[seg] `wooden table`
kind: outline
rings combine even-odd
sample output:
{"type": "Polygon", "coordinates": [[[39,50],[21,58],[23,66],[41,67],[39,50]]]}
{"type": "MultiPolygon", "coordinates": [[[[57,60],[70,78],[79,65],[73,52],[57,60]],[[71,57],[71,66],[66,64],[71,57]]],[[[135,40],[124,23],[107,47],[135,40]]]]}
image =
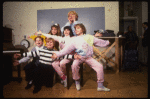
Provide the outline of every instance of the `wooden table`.
{"type": "Polygon", "coordinates": [[[99,39],[110,40],[108,41],[112,41],[114,42],[110,42],[111,44],[108,48],[101,52],[94,46],[93,45],[93,50],[96,55],[100,56],[102,56],[97,59],[99,62],[102,58],[106,60],[106,62],[112,66],[116,71],[116,73],[119,73],[121,69],[122,65],[123,55],[123,39],[124,41],[125,37],[98,37],[99,39]],[[112,50],[113,46],[115,46],[115,62],[113,59],[106,57],[106,55],[110,50],[111,48],[112,50]],[[114,62],[114,66],[113,64],[114,62]],[[114,38],[114,41],[113,40],[114,38]]]}

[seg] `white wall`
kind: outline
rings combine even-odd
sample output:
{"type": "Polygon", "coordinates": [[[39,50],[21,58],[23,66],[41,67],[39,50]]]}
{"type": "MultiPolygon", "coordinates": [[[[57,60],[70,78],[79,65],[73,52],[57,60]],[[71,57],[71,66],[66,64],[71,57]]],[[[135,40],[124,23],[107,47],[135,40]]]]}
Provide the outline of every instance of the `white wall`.
{"type": "MultiPolygon", "coordinates": [[[[109,29],[114,30],[115,34],[119,31],[119,2],[115,1],[111,2],[106,2],[102,1],[104,2],[4,2],[3,5],[3,26],[8,26],[12,28],[13,30],[14,37],[13,38],[13,44],[16,45],[20,44],[21,41],[24,37],[24,35],[30,35],[37,31],[37,10],[46,9],[53,9],[70,8],[76,8],[93,7],[105,7],[105,29],[109,29]]],[[[32,47],[29,48],[29,51],[33,46],[33,41],[31,40],[29,40],[31,44],[32,47]]]]}

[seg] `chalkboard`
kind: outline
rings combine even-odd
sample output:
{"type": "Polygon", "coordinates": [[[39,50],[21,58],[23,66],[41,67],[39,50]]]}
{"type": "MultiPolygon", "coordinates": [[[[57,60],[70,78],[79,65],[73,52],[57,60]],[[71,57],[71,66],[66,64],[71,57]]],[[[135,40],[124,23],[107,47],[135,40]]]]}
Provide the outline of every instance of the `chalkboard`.
{"type": "Polygon", "coordinates": [[[83,23],[85,25],[87,32],[85,33],[90,34],[94,35],[92,34],[94,34],[94,30],[98,30],[101,29],[105,30],[105,8],[103,7],[90,7],[88,8],[75,8],[59,9],[51,9],[37,10],[37,31],[41,30],[42,32],[47,33],[50,31],[52,25],[56,23],[58,23],[60,26],[60,28],[64,26],[68,21],[68,17],[67,15],[69,11],[75,11],[77,12],[79,17],[78,16],[78,21],[83,23]]]}

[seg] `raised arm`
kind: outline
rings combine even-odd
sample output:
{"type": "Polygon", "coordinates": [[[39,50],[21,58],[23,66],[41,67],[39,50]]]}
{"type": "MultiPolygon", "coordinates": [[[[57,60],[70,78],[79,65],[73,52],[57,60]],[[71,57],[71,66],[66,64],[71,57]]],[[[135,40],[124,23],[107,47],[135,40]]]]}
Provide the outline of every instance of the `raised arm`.
{"type": "Polygon", "coordinates": [[[34,57],[39,56],[39,52],[33,51],[29,51],[31,52],[26,52],[21,55],[24,57],[34,57]]]}
{"type": "Polygon", "coordinates": [[[31,52],[33,51],[29,52],[26,52],[19,54],[18,53],[14,54],[14,58],[16,59],[20,57],[24,57],[18,61],[19,60],[17,60],[19,64],[22,63],[29,61],[31,58],[31,57],[35,57],[36,56],[35,52],[31,52]]]}
{"type": "Polygon", "coordinates": [[[53,38],[54,40],[59,42],[62,38],[61,36],[52,35],[40,32],[37,32],[37,34],[43,35],[47,37],[48,38],[53,38]]]}
{"type": "Polygon", "coordinates": [[[94,38],[94,42],[93,43],[95,46],[104,47],[108,46],[110,42],[108,41],[110,40],[105,40],[99,39],[95,37],[94,38]]]}
{"type": "Polygon", "coordinates": [[[32,58],[30,57],[24,57],[18,61],[20,63],[18,64],[24,63],[30,60],[32,58]]]}
{"type": "Polygon", "coordinates": [[[72,41],[71,43],[65,46],[62,50],[57,53],[56,54],[57,57],[61,57],[72,52],[74,49],[75,51],[75,47],[72,41]]]}

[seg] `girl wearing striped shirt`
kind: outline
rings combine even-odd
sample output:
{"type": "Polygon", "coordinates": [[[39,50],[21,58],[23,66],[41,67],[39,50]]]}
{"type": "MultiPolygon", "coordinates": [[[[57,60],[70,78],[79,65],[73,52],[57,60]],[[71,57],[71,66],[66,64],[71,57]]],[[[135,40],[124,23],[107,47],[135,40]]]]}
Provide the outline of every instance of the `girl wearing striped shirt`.
{"type": "Polygon", "coordinates": [[[54,70],[55,68],[55,70],[58,74],[64,81],[64,82],[68,82],[63,78],[64,73],[61,70],[59,66],[60,65],[54,65],[60,62],[59,61],[59,60],[65,58],[69,59],[73,59],[74,57],[74,55],[65,55],[65,56],[58,59],[54,61],[51,57],[53,53],[57,53],[58,52],[54,50],[54,47],[55,43],[54,39],[50,38],[49,38],[47,39],[46,40],[46,45],[48,46],[44,46],[43,49],[40,49],[37,51],[26,52],[21,55],[21,56],[28,57],[35,57],[39,56],[39,63],[38,67],[34,70],[34,77],[33,81],[36,83],[34,83],[35,87],[35,91],[34,89],[33,93],[38,93],[36,92],[40,91],[42,84],[45,83],[47,87],[52,87],[53,83],[54,70]]]}
{"type": "MultiPolygon", "coordinates": [[[[73,37],[72,38],[73,34],[73,33],[70,26],[65,26],[67,27],[64,27],[63,35],[62,36],[64,37],[54,35],[50,35],[45,33],[40,32],[42,31],[37,32],[37,34],[46,36],[47,38],[51,38],[50,37],[54,39],[55,41],[59,42],[59,45],[60,49],[63,49],[65,46],[66,45],[70,43],[73,37]]],[[[64,59],[59,62],[60,61],[55,61],[53,64],[54,67],[58,67],[56,66],[60,65],[61,71],[62,71],[64,75],[62,76],[62,72],[61,74],[57,73],[60,75],[61,75],[61,79],[62,78],[64,83],[64,87],[67,87],[67,83],[66,68],[66,64],[74,60],[72,59],[65,59],[67,58],[64,59]]],[[[71,55],[75,54],[75,51],[73,51],[70,53],[71,55]]]]}

